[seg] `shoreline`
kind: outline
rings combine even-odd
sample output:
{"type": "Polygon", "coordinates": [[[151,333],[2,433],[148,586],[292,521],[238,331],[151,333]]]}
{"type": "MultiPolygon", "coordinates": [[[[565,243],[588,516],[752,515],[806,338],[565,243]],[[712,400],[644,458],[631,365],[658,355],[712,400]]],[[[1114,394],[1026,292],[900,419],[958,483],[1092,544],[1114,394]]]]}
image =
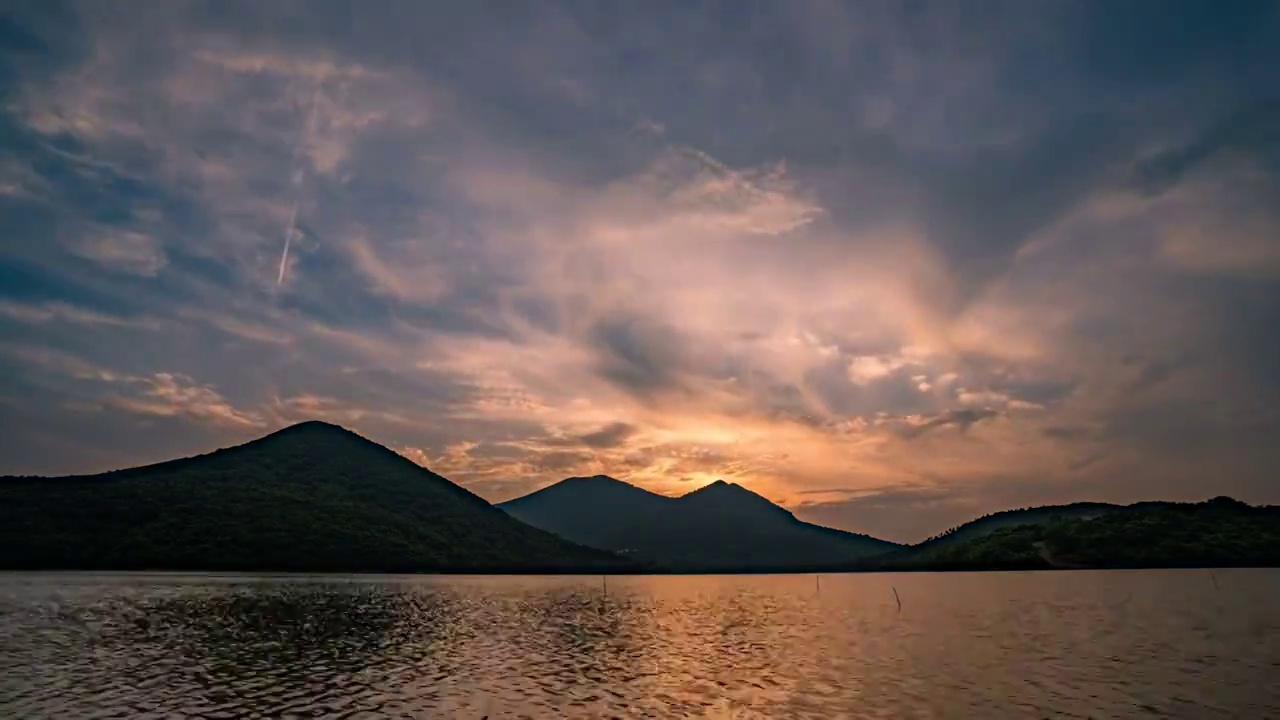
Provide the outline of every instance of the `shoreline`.
{"type": "Polygon", "coordinates": [[[581,577],[747,576],[886,575],[914,574],[1045,573],[1103,571],[1156,571],[1278,570],[1280,565],[1243,564],[1239,565],[1189,565],[1009,568],[992,567],[982,568],[929,568],[810,570],[694,570],[622,572],[576,571],[520,571],[434,570],[430,571],[332,570],[323,571],[279,570],[133,569],[41,568],[24,569],[0,568],[0,576],[53,576],[57,575],[96,576],[144,576],[238,578],[377,577],[581,577]]]}

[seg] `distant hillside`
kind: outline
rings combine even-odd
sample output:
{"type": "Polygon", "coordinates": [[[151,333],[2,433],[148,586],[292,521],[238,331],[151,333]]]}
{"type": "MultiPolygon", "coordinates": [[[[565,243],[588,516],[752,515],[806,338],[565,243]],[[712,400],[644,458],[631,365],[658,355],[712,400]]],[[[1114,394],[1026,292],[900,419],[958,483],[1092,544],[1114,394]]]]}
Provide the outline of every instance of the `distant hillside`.
{"type": "Polygon", "coordinates": [[[945,570],[1090,568],[1280,566],[1280,508],[1251,506],[1222,496],[1203,503],[1146,502],[1128,506],[1081,505],[1016,511],[1003,518],[1025,518],[1031,522],[1001,522],[983,531],[957,532],[861,564],[862,569],[945,570]]]}
{"type": "Polygon", "coordinates": [[[631,566],[615,555],[580,546],[516,521],[479,497],[391,451],[338,426],[308,421],[245,444],[195,457],[97,475],[54,478],[0,478],[0,569],[139,569],[394,572],[450,571],[489,572],[592,571],[631,566]]]}
{"type": "Polygon", "coordinates": [[[666,569],[682,571],[770,571],[807,569],[854,561],[896,549],[899,545],[871,537],[813,525],[796,519],[790,512],[739,485],[719,481],[676,499],[658,495],[604,475],[587,478],[572,478],[498,506],[514,517],[577,543],[618,552],[666,569]]]}
{"type": "Polygon", "coordinates": [[[1004,528],[1025,525],[1039,525],[1058,519],[1086,519],[1123,509],[1123,505],[1091,502],[1079,502],[1066,505],[1032,507],[991,513],[967,522],[911,547],[915,551],[925,548],[940,548],[970,541],[1004,528]]]}

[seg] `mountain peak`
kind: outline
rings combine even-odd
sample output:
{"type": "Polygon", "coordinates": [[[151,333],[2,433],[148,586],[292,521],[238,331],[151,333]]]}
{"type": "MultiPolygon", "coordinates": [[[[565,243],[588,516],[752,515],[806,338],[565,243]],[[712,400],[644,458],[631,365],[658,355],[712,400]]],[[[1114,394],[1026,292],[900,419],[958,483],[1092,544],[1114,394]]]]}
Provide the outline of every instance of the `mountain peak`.
{"type": "Polygon", "coordinates": [[[320,420],[313,419],[296,423],[283,428],[277,431],[277,433],[308,432],[314,432],[318,431],[329,432],[339,432],[347,434],[357,434],[352,431],[344,427],[335,424],[320,420]]]}
{"type": "Polygon", "coordinates": [[[666,501],[666,498],[634,485],[607,475],[599,474],[591,476],[577,476],[566,478],[521,497],[497,505],[506,511],[511,512],[530,507],[545,498],[575,498],[574,502],[593,504],[612,499],[621,499],[627,501],[645,501],[650,498],[666,501]]]}
{"type": "Polygon", "coordinates": [[[350,447],[357,445],[375,447],[390,452],[394,452],[345,427],[320,420],[307,420],[284,427],[238,447],[249,448],[283,442],[307,444],[332,450],[350,447]]]}
{"type": "Polygon", "coordinates": [[[788,511],[759,494],[739,484],[718,479],[681,497],[680,500],[699,505],[707,504],[716,506],[722,510],[740,512],[753,512],[764,510],[791,515],[788,511]]]}
{"type": "Polygon", "coordinates": [[[800,522],[792,513],[746,487],[720,478],[680,497],[663,496],[605,476],[567,479],[550,487],[501,504],[500,508],[522,521],[584,545],[623,553],[627,556],[668,567],[704,571],[731,568],[789,568],[834,565],[885,552],[898,546],[875,539],[800,522]]]}
{"type": "Polygon", "coordinates": [[[574,476],[564,479],[561,483],[572,483],[576,484],[595,483],[606,483],[629,484],[623,481],[604,474],[598,474],[591,476],[574,476]]]}
{"type": "Polygon", "coordinates": [[[543,490],[578,492],[582,491],[594,493],[605,492],[622,492],[633,491],[641,493],[649,492],[625,481],[603,474],[589,476],[572,476],[547,486],[543,490]]]}
{"type": "Polygon", "coordinates": [[[722,479],[718,479],[686,494],[685,498],[696,494],[703,495],[718,495],[741,494],[750,495],[760,497],[755,493],[739,484],[728,482],[722,479]]]}

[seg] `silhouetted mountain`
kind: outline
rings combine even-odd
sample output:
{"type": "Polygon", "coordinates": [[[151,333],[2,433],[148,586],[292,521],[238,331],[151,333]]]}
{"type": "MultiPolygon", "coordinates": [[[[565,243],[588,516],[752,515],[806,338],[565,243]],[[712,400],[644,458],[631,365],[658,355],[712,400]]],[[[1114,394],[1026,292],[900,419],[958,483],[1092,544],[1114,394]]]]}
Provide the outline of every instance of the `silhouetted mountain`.
{"type": "Polygon", "coordinates": [[[515,520],[477,496],[389,450],[336,425],[307,421],[242,445],[194,457],[97,475],[54,478],[0,478],[0,568],[346,571],[422,572],[427,571],[583,571],[632,566],[615,555],[576,545],[515,520]]]}
{"type": "Polygon", "coordinates": [[[1145,502],[1127,506],[1084,503],[1003,513],[969,523],[981,527],[965,531],[966,525],[949,534],[860,564],[861,569],[910,569],[927,570],[1271,566],[1280,565],[1280,507],[1254,507],[1224,496],[1202,503],[1145,502]],[[1000,522],[987,522],[989,518],[1000,516],[1000,522]]]}
{"type": "Polygon", "coordinates": [[[522,522],[591,547],[625,549],[632,534],[631,525],[638,519],[655,516],[668,507],[670,499],[604,475],[588,477],[572,477],[527,495],[496,506],[522,522]]]}
{"type": "Polygon", "coordinates": [[[685,571],[801,570],[848,562],[892,550],[901,546],[871,537],[813,525],[796,519],[791,513],[740,485],[718,481],[678,498],[663,497],[604,475],[587,478],[571,478],[534,493],[497,505],[518,519],[583,545],[619,552],[666,569],[685,571]]]}
{"type": "Polygon", "coordinates": [[[679,498],[683,506],[690,509],[727,516],[741,516],[745,519],[754,519],[758,517],[771,517],[777,519],[795,519],[790,512],[776,505],[765,498],[735,483],[729,483],[723,480],[717,480],[712,483],[697,489],[679,498]]]}

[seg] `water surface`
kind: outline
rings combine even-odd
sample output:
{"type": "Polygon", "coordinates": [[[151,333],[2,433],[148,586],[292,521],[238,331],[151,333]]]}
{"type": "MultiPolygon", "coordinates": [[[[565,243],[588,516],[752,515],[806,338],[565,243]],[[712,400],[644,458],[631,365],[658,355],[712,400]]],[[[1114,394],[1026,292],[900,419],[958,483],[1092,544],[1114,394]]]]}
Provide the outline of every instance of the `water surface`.
{"type": "Polygon", "coordinates": [[[45,574],[0,574],[0,718],[458,717],[1115,718],[1280,718],[1280,572],[1262,570],[869,575],[777,576],[610,577],[605,588],[600,577],[315,577],[45,574]]]}

